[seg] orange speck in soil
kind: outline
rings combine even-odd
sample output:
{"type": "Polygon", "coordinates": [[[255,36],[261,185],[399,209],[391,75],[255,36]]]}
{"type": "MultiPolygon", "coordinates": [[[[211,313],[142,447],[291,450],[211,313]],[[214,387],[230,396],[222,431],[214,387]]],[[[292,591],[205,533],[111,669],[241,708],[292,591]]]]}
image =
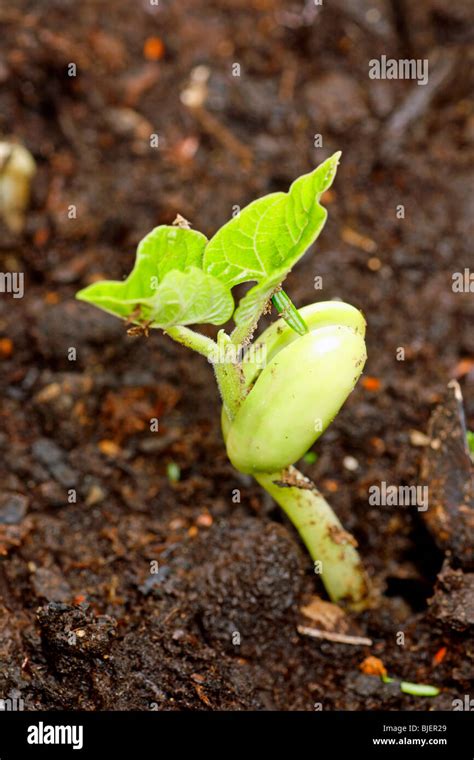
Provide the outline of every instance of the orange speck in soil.
{"type": "Polygon", "coordinates": [[[379,379],[371,376],[366,377],[362,378],[361,383],[364,388],[370,392],[374,392],[379,390],[381,386],[381,383],[379,379]]]}
{"type": "Polygon", "coordinates": [[[73,603],[77,605],[84,603],[86,600],[86,596],[83,594],[77,594],[73,599],[73,603]]]}
{"type": "Polygon", "coordinates": [[[322,484],[327,491],[331,493],[335,493],[339,490],[339,486],[338,482],[331,479],[325,479],[322,483],[322,484]]]}
{"type": "Polygon", "coordinates": [[[447,647],[441,647],[436,653],[433,658],[433,666],[436,666],[442,663],[443,659],[444,660],[447,653],[447,647]]]}
{"type": "Polygon", "coordinates": [[[360,670],[366,675],[387,676],[387,671],[382,661],[378,658],[374,656],[369,656],[364,659],[360,666],[360,670]]]}
{"type": "Polygon", "coordinates": [[[58,304],[60,299],[58,294],[54,292],[47,292],[44,298],[45,302],[49,305],[53,305],[58,304]]]}
{"type": "Polygon", "coordinates": [[[344,37],[339,38],[337,42],[337,46],[342,52],[346,52],[352,48],[353,44],[352,40],[348,37],[346,36],[342,36],[344,37]]]}
{"type": "Polygon", "coordinates": [[[196,524],[200,527],[211,527],[213,523],[213,519],[211,515],[208,513],[204,513],[200,515],[199,515],[196,520],[196,524]]]}
{"type": "Polygon", "coordinates": [[[191,526],[188,531],[188,536],[191,538],[193,538],[197,536],[198,534],[198,528],[195,526],[191,526]]]}
{"type": "Polygon", "coordinates": [[[101,453],[109,457],[114,458],[120,455],[121,451],[120,447],[113,441],[108,439],[102,439],[98,444],[99,449],[101,453]]]}
{"type": "Polygon", "coordinates": [[[34,244],[38,247],[44,246],[47,242],[50,236],[50,230],[46,227],[41,227],[35,231],[33,241],[34,239],[34,244]]]}
{"type": "Polygon", "coordinates": [[[375,450],[377,454],[383,454],[385,451],[385,444],[383,440],[377,437],[373,437],[369,439],[369,442],[371,446],[375,450]]]}
{"type": "Polygon", "coordinates": [[[8,358],[12,355],[13,351],[13,341],[9,338],[2,338],[0,341],[0,357],[4,359],[8,358]]]}
{"type": "Polygon", "coordinates": [[[149,61],[157,61],[163,58],[165,50],[164,42],[158,37],[150,37],[145,40],[143,51],[144,57],[149,61]]]}
{"type": "Polygon", "coordinates": [[[470,358],[463,358],[457,363],[452,372],[452,375],[457,379],[463,377],[471,372],[474,368],[474,359],[470,358]]]}

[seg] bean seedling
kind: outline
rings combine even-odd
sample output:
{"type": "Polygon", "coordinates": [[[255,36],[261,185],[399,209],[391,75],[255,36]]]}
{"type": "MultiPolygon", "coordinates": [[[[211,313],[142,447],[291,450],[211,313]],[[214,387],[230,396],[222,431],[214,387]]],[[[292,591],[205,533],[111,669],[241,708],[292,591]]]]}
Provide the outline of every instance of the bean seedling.
{"type": "Polygon", "coordinates": [[[208,239],[179,216],[174,226],[157,226],[139,244],[132,273],[123,281],[95,282],[79,292],[77,297],[127,321],[135,335],[158,327],[174,340],[205,356],[213,367],[222,400],[222,429],[230,462],[241,472],[252,474],[283,509],[297,529],[317,566],[331,600],[362,608],[368,596],[367,580],[352,536],[345,531],[334,512],[315,486],[294,467],[334,419],[362,373],[366,358],[364,316],[353,306],[337,301],[314,303],[297,310],[281,286],[288,273],[319,235],[328,216],[319,199],[332,184],[341,153],[336,153],[313,171],[296,179],[287,193],[275,192],[251,203],[208,239]],[[192,324],[223,325],[233,317],[234,329],[229,333],[219,329],[216,341],[188,327],[192,324]],[[267,311],[272,300],[281,317],[253,341],[259,318],[267,311]],[[243,283],[254,283],[235,307],[232,288],[243,283]]]}

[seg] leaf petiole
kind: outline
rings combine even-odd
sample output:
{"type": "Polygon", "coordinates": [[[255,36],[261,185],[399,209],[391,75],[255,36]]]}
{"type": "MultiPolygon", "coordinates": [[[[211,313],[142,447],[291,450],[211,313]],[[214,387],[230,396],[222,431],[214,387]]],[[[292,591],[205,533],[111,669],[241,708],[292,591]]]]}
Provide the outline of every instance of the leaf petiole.
{"type": "Polygon", "coordinates": [[[168,327],[164,332],[177,342],[189,348],[206,357],[209,361],[213,361],[215,356],[217,355],[218,347],[214,340],[185,326],[178,326],[168,327]]]}

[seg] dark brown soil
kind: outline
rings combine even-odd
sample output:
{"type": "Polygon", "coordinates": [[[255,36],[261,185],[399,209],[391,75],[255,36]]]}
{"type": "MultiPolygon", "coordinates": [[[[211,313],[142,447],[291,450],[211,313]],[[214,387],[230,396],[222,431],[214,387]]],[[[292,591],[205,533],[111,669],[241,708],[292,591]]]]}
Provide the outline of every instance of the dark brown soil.
{"type": "Polygon", "coordinates": [[[0,131],[26,144],[39,165],[25,231],[18,237],[1,227],[1,271],[25,271],[25,298],[0,294],[1,403],[0,592],[0,698],[21,694],[27,709],[157,709],[176,710],[451,709],[453,699],[465,695],[474,672],[472,576],[446,563],[433,605],[429,605],[444,558],[416,509],[368,506],[368,488],[373,483],[418,484],[423,447],[414,446],[452,376],[462,383],[468,424],[474,425],[473,293],[452,293],[452,274],[472,265],[473,208],[468,179],[474,156],[474,111],[471,102],[473,61],[468,36],[472,9],[468,0],[404,2],[287,3],[282,0],[161,0],[157,8],[146,2],[83,0],[20,0],[0,7],[3,45],[0,54],[0,131]],[[120,322],[73,300],[75,290],[100,276],[120,278],[130,270],[137,242],[157,223],[171,223],[178,212],[208,235],[232,215],[232,207],[281,188],[339,148],[344,156],[329,202],[330,219],[316,247],[290,276],[285,287],[297,304],[339,297],[361,307],[367,316],[369,359],[364,377],[341,414],[317,446],[318,462],[301,468],[317,482],[357,541],[379,595],[376,609],[350,618],[350,632],[373,639],[371,648],[333,643],[298,635],[299,610],[313,594],[325,595],[293,528],[252,480],[235,472],[227,461],[219,427],[219,403],[209,364],[160,335],[130,338],[120,322]],[[430,84],[368,79],[368,60],[381,56],[430,58],[430,84]],[[359,669],[368,654],[380,658],[392,676],[439,685],[444,691],[433,700],[405,695],[359,669]],[[210,67],[209,93],[204,112],[193,112],[179,100],[194,66],[210,67]],[[147,61],[157,43],[143,47],[150,36],[161,39],[165,53],[147,61]],[[179,483],[167,477],[170,462],[181,468],[179,483]],[[159,134],[159,149],[149,148],[150,132],[159,134]],[[323,291],[314,291],[314,276],[323,276],[323,291]],[[159,418],[159,434],[149,432],[152,417],[159,418]],[[357,470],[343,466],[347,456],[357,459],[357,470]],[[70,62],[77,63],[77,77],[66,75],[70,62]],[[70,204],[77,206],[77,219],[67,218],[70,204]],[[317,133],[323,134],[323,148],[313,147],[317,133]],[[405,347],[405,361],[396,360],[398,347],[405,347]],[[241,504],[232,502],[233,490],[240,489],[241,504]],[[405,219],[396,218],[399,204],[405,206],[405,219]],[[242,76],[231,76],[236,61],[242,76]]]}

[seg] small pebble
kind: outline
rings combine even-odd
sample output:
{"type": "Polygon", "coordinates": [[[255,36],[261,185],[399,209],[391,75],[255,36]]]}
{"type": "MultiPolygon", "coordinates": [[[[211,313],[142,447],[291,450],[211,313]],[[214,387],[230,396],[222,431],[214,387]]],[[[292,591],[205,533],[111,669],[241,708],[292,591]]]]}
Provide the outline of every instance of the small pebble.
{"type": "Polygon", "coordinates": [[[172,519],[169,524],[169,527],[172,531],[181,529],[185,527],[186,527],[186,523],[184,519],[178,517],[172,519]]]}
{"type": "Polygon", "coordinates": [[[53,440],[46,438],[40,438],[33,443],[31,448],[34,457],[42,464],[49,468],[53,465],[62,462],[64,458],[64,453],[58,445],[53,440]]]}
{"type": "Polygon", "coordinates": [[[0,524],[6,524],[11,525],[20,523],[25,516],[28,508],[28,498],[22,494],[18,493],[5,493],[0,496],[0,524]]]}
{"type": "Polygon", "coordinates": [[[58,382],[54,382],[49,384],[44,387],[35,395],[34,399],[35,403],[39,404],[48,403],[57,398],[61,396],[61,386],[58,382]]]}
{"type": "Polygon", "coordinates": [[[343,464],[344,468],[351,472],[355,472],[359,468],[359,464],[358,460],[351,456],[346,456],[343,460],[343,464]]]}
{"type": "Polygon", "coordinates": [[[99,442],[98,447],[102,454],[113,459],[119,457],[121,453],[121,448],[113,441],[108,439],[104,439],[99,442]]]}
{"type": "Polygon", "coordinates": [[[49,480],[40,484],[39,491],[42,498],[46,501],[48,505],[55,507],[60,507],[66,504],[67,499],[67,495],[64,489],[56,481],[49,480]]]}
{"type": "Polygon", "coordinates": [[[379,258],[377,257],[372,257],[368,259],[367,265],[370,270],[374,272],[379,271],[381,268],[382,264],[379,258]]]}
{"type": "Polygon", "coordinates": [[[72,488],[76,486],[78,482],[78,475],[70,466],[64,463],[53,464],[49,469],[52,475],[58,483],[66,488],[72,488]]]}
{"type": "Polygon", "coordinates": [[[106,496],[105,491],[97,484],[93,484],[89,490],[86,499],[86,506],[93,506],[103,501],[106,496]]]}
{"type": "Polygon", "coordinates": [[[58,568],[38,567],[32,575],[32,585],[37,597],[46,599],[49,602],[63,602],[68,601],[71,595],[71,590],[67,581],[58,568]]]}
{"type": "Polygon", "coordinates": [[[426,447],[430,445],[431,441],[430,437],[420,431],[416,430],[410,430],[410,442],[412,446],[421,447],[426,447]]]}

